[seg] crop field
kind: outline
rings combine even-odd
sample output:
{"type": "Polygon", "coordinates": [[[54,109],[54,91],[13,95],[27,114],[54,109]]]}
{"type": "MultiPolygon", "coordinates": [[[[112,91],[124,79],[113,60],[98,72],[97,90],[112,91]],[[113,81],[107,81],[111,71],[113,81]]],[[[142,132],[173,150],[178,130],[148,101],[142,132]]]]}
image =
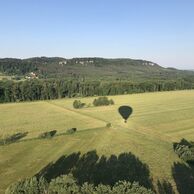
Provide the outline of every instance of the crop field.
{"type": "MultiPolygon", "coordinates": [[[[130,152],[136,156],[144,163],[148,165],[155,189],[157,186],[157,181],[167,180],[173,187],[176,192],[176,185],[172,173],[174,163],[183,163],[173,151],[173,142],[176,142],[183,138],[194,141],[194,91],[186,91],[164,92],[114,96],[108,96],[115,101],[115,105],[107,106],[95,107],[91,105],[81,109],[74,109],[72,105],[75,99],[66,99],[47,101],[1,104],[0,107],[0,138],[19,132],[28,132],[27,136],[19,142],[6,145],[0,147],[0,193],[3,193],[8,185],[20,179],[33,176],[51,162],[55,161],[64,155],[68,155],[77,152],[85,153],[94,150],[100,155],[104,155],[108,157],[113,154],[118,155],[124,152],[130,152]],[[131,107],[133,111],[126,124],[118,112],[118,108],[123,105],[127,105],[131,107]],[[56,130],[58,135],[51,139],[37,139],[38,135],[43,131],[56,130]],[[78,128],[75,134],[63,134],[66,130],[73,127],[78,128]],[[111,128],[106,127],[106,123],[111,123],[111,128]]],[[[92,104],[95,97],[90,97],[78,99],[87,104],[92,104]]]]}

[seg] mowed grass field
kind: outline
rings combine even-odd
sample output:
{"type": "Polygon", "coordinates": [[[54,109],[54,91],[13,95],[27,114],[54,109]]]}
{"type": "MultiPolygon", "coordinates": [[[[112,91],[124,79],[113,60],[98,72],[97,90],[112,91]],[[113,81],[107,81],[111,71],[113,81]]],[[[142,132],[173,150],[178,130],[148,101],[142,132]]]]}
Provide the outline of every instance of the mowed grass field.
{"type": "MultiPolygon", "coordinates": [[[[76,152],[86,153],[87,151],[96,150],[99,155],[106,155],[107,157],[113,154],[118,155],[124,152],[130,152],[137,156],[140,160],[148,165],[155,185],[158,180],[167,180],[174,186],[175,184],[172,175],[172,167],[175,162],[181,162],[173,150],[173,143],[183,138],[194,141],[194,91],[177,91],[173,92],[164,92],[114,96],[110,96],[116,104],[112,106],[94,107],[90,107],[77,110],[73,108],[72,104],[75,99],[65,99],[49,101],[29,102],[22,103],[0,104],[0,137],[19,132],[29,132],[25,138],[30,140],[4,146],[0,146],[0,193],[3,193],[5,189],[9,184],[26,177],[30,177],[38,172],[49,163],[57,160],[59,157],[76,152]],[[57,136],[52,139],[45,140],[35,139],[41,132],[55,129],[59,134],[65,132],[67,129],[75,126],[78,130],[74,135],[65,135],[57,136]],[[126,124],[118,112],[118,108],[123,105],[130,105],[134,111],[126,124]],[[107,123],[111,123],[113,127],[109,128],[105,127],[107,123]]],[[[79,99],[86,104],[92,103],[95,97],[79,99]]]]}

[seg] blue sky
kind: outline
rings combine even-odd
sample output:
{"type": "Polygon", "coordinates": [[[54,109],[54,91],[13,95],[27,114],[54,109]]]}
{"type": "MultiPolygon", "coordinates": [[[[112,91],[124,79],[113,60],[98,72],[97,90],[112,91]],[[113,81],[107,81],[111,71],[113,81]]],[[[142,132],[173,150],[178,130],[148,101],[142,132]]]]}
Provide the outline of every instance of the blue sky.
{"type": "Polygon", "coordinates": [[[168,66],[177,67],[183,69],[194,69],[194,0],[0,0],[0,57],[13,57],[24,58],[36,56],[59,56],[68,58],[75,57],[85,57],[92,56],[114,58],[122,57],[129,58],[137,58],[149,60],[156,62],[163,66],[168,66]]]}

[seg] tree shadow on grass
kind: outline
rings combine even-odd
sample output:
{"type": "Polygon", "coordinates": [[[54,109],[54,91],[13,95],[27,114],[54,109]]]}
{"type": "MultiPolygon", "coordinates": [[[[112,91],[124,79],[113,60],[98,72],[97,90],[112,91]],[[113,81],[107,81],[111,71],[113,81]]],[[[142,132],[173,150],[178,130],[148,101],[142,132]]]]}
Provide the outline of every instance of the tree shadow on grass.
{"type": "Polygon", "coordinates": [[[172,169],[172,172],[174,179],[176,183],[177,188],[180,194],[194,194],[194,166],[191,164],[187,166],[186,164],[182,163],[174,163],[174,165],[172,169]]]}
{"type": "Polygon", "coordinates": [[[68,174],[74,167],[78,161],[79,160],[80,152],[76,153],[74,153],[67,156],[62,156],[54,163],[50,163],[41,170],[36,176],[41,177],[41,176],[45,177],[48,181],[52,181],[50,180],[53,179],[61,175],[68,174]]]}
{"type": "Polygon", "coordinates": [[[49,181],[54,178],[61,175],[70,173],[70,171],[77,180],[79,184],[83,184],[85,182],[91,183],[95,185],[102,184],[114,185],[118,180],[124,180],[132,182],[136,181],[141,185],[147,188],[152,188],[152,182],[150,176],[150,172],[148,166],[140,161],[136,156],[131,153],[123,153],[118,156],[112,155],[108,158],[104,156],[99,157],[95,151],[90,151],[81,156],[80,152],[72,154],[68,156],[63,156],[58,159],[55,163],[51,163],[40,171],[36,176],[43,176],[49,181]]]}
{"type": "Polygon", "coordinates": [[[172,186],[168,181],[165,180],[161,182],[159,181],[157,182],[158,190],[159,194],[175,194],[175,193],[172,186]]]}
{"type": "Polygon", "coordinates": [[[7,137],[4,139],[0,139],[0,145],[5,145],[17,142],[23,138],[27,136],[28,132],[18,132],[20,133],[16,133],[7,137]]]}

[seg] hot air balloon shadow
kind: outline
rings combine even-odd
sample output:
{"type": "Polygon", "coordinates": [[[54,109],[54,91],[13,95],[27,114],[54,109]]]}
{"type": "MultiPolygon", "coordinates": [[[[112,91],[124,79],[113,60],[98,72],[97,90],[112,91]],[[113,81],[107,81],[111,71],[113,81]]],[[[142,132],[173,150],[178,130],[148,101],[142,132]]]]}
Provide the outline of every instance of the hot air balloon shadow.
{"type": "Polygon", "coordinates": [[[133,111],[133,109],[129,106],[120,106],[118,110],[118,111],[124,120],[125,124],[132,113],[133,111]]]}

